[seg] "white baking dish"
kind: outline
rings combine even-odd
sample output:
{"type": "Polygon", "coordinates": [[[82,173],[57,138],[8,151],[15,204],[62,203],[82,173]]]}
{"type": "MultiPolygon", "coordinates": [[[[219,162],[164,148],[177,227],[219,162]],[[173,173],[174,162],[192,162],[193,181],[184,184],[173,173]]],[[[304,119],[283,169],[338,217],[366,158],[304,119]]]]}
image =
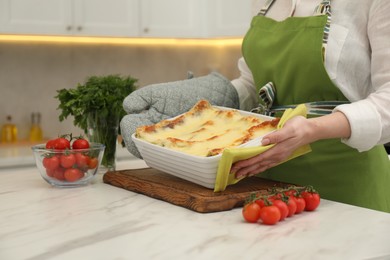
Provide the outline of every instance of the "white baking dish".
{"type": "MultiPolygon", "coordinates": [[[[207,157],[191,155],[164,147],[147,142],[137,138],[133,133],[132,139],[136,145],[146,164],[151,167],[208,188],[213,189],[215,184],[215,180],[218,168],[218,163],[221,158],[221,154],[213,156],[207,157]]],[[[245,111],[237,110],[244,116],[254,116],[266,120],[271,120],[275,118],[266,116],[245,111]]],[[[258,146],[261,142],[262,136],[261,136],[239,146],[240,147],[245,147],[258,146]]],[[[225,110],[232,108],[216,107],[225,110]]]]}

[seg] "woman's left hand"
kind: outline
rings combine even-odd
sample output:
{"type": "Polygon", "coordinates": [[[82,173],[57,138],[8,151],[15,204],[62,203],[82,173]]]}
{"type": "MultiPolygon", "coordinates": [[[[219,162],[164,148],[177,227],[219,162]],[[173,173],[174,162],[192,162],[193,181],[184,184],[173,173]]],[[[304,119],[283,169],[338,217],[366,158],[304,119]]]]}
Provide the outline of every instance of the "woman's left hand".
{"type": "Polygon", "coordinates": [[[274,146],[265,152],[251,158],[234,163],[230,171],[235,174],[236,178],[255,175],[277,165],[287,159],[296,149],[313,141],[311,135],[311,129],[309,120],[301,116],[297,116],[287,121],[281,129],[267,135],[262,139],[262,145],[276,144],[274,146]]]}

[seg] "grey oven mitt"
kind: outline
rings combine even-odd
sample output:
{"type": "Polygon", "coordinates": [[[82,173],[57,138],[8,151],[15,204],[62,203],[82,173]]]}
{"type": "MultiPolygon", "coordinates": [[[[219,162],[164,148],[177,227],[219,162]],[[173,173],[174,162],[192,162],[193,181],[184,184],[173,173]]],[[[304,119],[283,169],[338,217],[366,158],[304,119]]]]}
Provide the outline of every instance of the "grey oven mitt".
{"type": "Polygon", "coordinates": [[[172,82],[155,84],[143,87],[133,92],[124,99],[123,106],[128,115],[122,118],[120,125],[123,139],[129,152],[135,156],[142,159],[140,154],[132,140],[131,136],[139,126],[154,124],[164,119],[174,117],[191,109],[199,100],[203,99],[207,100],[213,105],[235,108],[239,108],[239,99],[236,90],[229,80],[218,73],[214,72],[208,75],[185,80],[172,82]]]}

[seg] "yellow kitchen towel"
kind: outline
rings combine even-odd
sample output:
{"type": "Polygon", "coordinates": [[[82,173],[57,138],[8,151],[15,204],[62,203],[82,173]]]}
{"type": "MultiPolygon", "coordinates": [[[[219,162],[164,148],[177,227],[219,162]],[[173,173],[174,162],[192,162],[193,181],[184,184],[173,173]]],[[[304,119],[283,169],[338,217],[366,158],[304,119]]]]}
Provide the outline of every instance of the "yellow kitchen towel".
{"type": "MultiPolygon", "coordinates": [[[[232,164],[235,162],[253,157],[269,149],[275,145],[273,144],[265,146],[248,147],[240,148],[228,148],[224,150],[220,161],[219,161],[217,174],[216,178],[216,182],[214,188],[214,192],[224,191],[228,185],[234,184],[245,178],[235,178],[235,174],[231,174],[230,171],[232,164]]],[[[307,110],[306,105],[302,104],[293,109],[291,107],[285,111],[282,116],[277,126],[277,130],[278,129],[282,128],[286,121],[296,116],[307,116],[307,110]]],[[[305,145],[295,150],[293,154],[286,160],[284,162],[292,159],[312,151],[310,145],[305,145]]]]}

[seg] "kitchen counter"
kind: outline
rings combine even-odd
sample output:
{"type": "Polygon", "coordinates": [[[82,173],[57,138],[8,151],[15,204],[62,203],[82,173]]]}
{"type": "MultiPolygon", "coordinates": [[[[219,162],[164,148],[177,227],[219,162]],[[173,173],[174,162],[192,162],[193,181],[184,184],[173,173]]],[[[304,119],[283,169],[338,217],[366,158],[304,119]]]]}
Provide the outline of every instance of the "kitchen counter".
{"type": "MultiPolygon", "coordinates": [[[[96,176],[93,184],[78,188],[54,188],[45,182],[34,167],[0,170],[0,259],[11,260],[26,259],[30,260],[75,259],[159,259],[297,259],[301,260],[310,259],[390,259],[390,214],[324,200],[315,212],[303,212],[273,226],[245,223],[242,218],[240,208],[225,212],[201,214],[193,211],[109,185],[103,183],[101,175],[96,176]]],[[[117,169],[144,168],[146,164],[141,160],[118,161],[117,169]]]]}

